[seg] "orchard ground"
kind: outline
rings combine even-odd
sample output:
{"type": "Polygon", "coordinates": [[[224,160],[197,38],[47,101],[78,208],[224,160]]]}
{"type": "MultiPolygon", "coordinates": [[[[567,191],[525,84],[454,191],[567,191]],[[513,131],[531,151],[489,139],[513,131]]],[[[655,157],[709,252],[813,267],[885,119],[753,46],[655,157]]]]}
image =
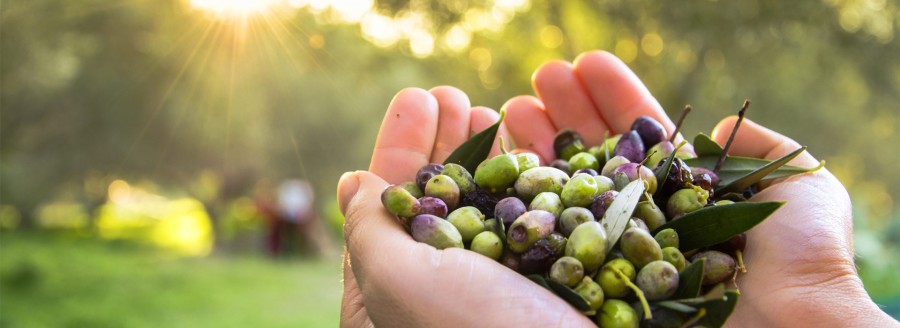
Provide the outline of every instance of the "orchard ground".
{"type": "Polygon", "coordinates": [[[275,259],[251,255],[213,255],[202,258],[176,257],[153,248],[126,243],[56,234],[15,232],[0,234],[0,327],[323,327],[338,327],[342,286],[341,279],[340,258],[303,259],[299,258],[275,259]]]}

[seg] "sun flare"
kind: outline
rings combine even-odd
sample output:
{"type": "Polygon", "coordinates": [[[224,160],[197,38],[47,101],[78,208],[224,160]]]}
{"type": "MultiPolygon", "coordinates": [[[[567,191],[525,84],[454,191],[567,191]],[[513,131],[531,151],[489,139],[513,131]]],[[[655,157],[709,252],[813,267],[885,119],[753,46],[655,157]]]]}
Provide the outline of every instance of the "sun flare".
{"type": "Polygon", "coordinates": [[[215,14],[221,17],[241,17],[245,18],[251,16],[264,14],[280,1],[277,0],[190,0],[191,5],[196,8],[215,14]]]}

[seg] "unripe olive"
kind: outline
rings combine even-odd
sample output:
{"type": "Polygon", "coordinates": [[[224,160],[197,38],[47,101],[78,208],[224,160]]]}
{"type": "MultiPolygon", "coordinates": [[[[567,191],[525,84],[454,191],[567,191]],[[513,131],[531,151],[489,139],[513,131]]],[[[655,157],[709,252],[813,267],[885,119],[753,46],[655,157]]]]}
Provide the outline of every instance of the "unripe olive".
{"type": "Polygon", "coordinates": [[[464,242],[467,243],[471,241],[474,237],[485,230],[484,222],[485,217],[476,207],[466,206],[452,211],[447,217],[447,221],[451,223],[459,232],[464,242]]]}
{"type": "Polygon", "coordinates": [[[599,163],[596,158],[592,155],[586,152],[582,152],[576,154],[569,159],[570,169],[573,171],[584,169],[588,169],[599,170],[600,168],[599,163]]]}
{"type": "Polygon", "coordinates": [[[615,148],[615,156],[623,156],[631,162],[641,162],[644,158],[646,149],[638,133],[634,131],[630,131],[623,134],[619,140],[615,148]]]}
{"type": "Polygon", "coordinates": [[[584,147],[582,139],[578,133],[571,129],[563,129],[557,133],[557,134],[554,138],[554,149],[556,157],[560,159],[567,160],[576,154],[584,151],[584,147]]]}
{"type": "Polygon", "coordinates": [[[590,311],[596,311],[604,304],[604,295],[601,287],[588,276],[585,276],[579,284],[573,289],[577,293],[588,303],[590,311]]]}
{"type": "Polygon", "coordinates": [[[389,186],[382,192],[381,199],[383,206],[391,213],[398,216],[406,218],[410,218],[418,214],[421,205],[418,199],[414,197],[405,189],[402,186],[396,185],[389,186]]]}
{"type": "Polygon", "coordinates": [[[622,298],[629,294],[631,290],[623,278],[615,273],[613,269],[614,268],[623,274],[629,281],[633,281],[636,277],[636,271],[634,265],[626,259],[618,258],[610,261],[603,265],[597,275],[597,280],[604,291],[605,295],[609,298],[622,298]]]}
{"type": "Polygon", "coordinates": [[[517,195],[524,200],[528,201],[532,199],[538,194],[542,192],[552,192],[560,195],[564,186],[569,180],[569,175],[558,169],[550,167],[538,167],[526,171],[517,179],[514,185],[517,195]]]}
{"type": "Polygon", "coordinates": [[[423,190],[414,182],[412,182],[408,181],[401,184],[401,186],[409,192],[414,197],[418,199],[424,196],[423,190]]]}
{"type": "Polygon", "coordinates": [[[563,211],[558,220],[558,230],[565,236],[569,236],[574,229],[580,224],[591,221],[596,221],[590,210],[582,207],[569,207],[563,211]]]}
{"type": "Polygon", "coordinates": [[[707,191],[699,187],[694,186],[690,188],[677,191],[670,197],[667,203],[667,212],[672,219],[677,219],[686,214],[701,209],[706,205],[709,195],[707,191]]]}
{"type": "Polygon", "coordinates": [[[607,238],[605,229],[597,221],[590,221],[577,226],[570,235],[566,248],[565,255],[574,257],[582,263],[586,271],[591,272],[599,268],[604,262],[606,254],[607,238]]]}
{"type": "Polygon", "coordinates": [[[475,183],[480,187],[496,192],[504,190],[512,185],[516,181],[519,176],[518,160],[514,154],[500,154],[481,163],[476,170],[474,177],[475,183]]]}
{"type": "Polygon", "coordinates": [[[459,205],[460,191],[455,181],[447,175],[436,175],[428,181],[424,190],[425,196],[439,198],[444,201],[444,202],[450,210],[454,209],[459,205]]]}
{"type": "Polygon", "coordinates": [[[636,283],[639,288],[643,291],[646,298],[652,301],[665,299],[673,295],[678,287],[679,279],[678,271],[676,267],[668,262],[659,260],[649,263],[640,270],[637,276],[636,283]]]}
{"type": "Polygon", "coordinates": [[[675,267],[679,273],[684,269],[687,264],[687,260],[677,247],[664,247],[662,250],[663,256],[663,260],[670,263],[675,266],[675,267]]]}
{"type": "Polygon", "coordinates": [[[646,224],[648,228],[652,231],[666,223],[666,218],[660,207],[655,205],[652,201],[640,201],[637,205],[633,215],[643,220],[646,224]]]}
{"type": "Polygon", "coordinates": [[[667,228],[660,231],[653,237],[657,242],[661,248],[671,247],[678,248],[679,246],[679,238],[677,233],[678,232],[671,228],[667,228]]]}
{"type": "Polygon", "coordinates": [[[607,161],[601,170],[600,174],[611,179],[615,176],[613,174],[615,169],[624,164],[632,162],[626,158],[622,156],[616,156],[607,161]]]}
{"type": "Polygon", "coordinates": [[[640,320],[635,310],[627,303],[621,300],[613,299],[606,299],[606,300],[601,307],[597,317],[597,323],[600,327],[607,328],[637,328],[640,320]]]}
{"type": "Polygon", "coordinates": [[[414,216],[411,220],[410,225],[411,233],[414,240],[430,245],[438,249],[442,249],[454,247],[459,248],[463,248],[462,237],[455,227],[448,221],[433,215],[424,214],[414,216]]]}
{"type": "Polygon", "coordinates": [[[648,158],[645,164],[648,167],[653,168],[657,167],[660,162],[664,159],[671,155],[675,150],[674,145],[670,142],[666,140],[656,144],[647,150],[648,158]]]}
{"type": "Polygon", "coordinates": [[[652,236],[646,230],[635,228],[628,228],[622,235],[620,241],[620,247],[626,259],[633,263],[636,268],[641,268],[650,262],[657,261],[662,259],[662,252],[660,246],[652,236]]]}
{"type": "Polygon", "coordinates": [[[550,279],[560,283],[569,287],[574,287],[579,284],[584,276],[584,268],[580,261],[573,257],[564,256],[558,259],[551,267],[549,274],[550,279]]]}
{"type": "Polygon", "coordinates": [[[593,177],[598,187],[598,191],[597,196],[607,191],[615,190],[615,185],[612,179],[602,175],[598,175],[593,177]]]}
{"type": "Polygon", "coordinates": [[[493,231],[483,231],[474,237],[471,243],[470,249],[475,252],[483,255],[495,260],[499,260],[503,252],[503,247],[502,240],[493,231]]]}
{"type": "Polygon", "coordinates": [[[540,166],[540,161],[539,157],[535,154],[531,153],[520,153],[516,155],[518,161],[519,169],[519,174],[520,174],[530,169],[535,168],[540,166]]]}
{"type": "Polygon", "coordinates": [[[561,214],[564,208],[565,208],[563,204],[559,195],[555,193],[551,192],[542,192],[533,199],[529,205],[529,210],[543,210],[551,213],[558,218],[561,214]]]}
{"type": "Polygon", "coordinates": [[[476,187],[473,176],[462,166],[454,163],[450,163],[445,165],[440,174],[448,176],[457,184],[461,194],[465,194],[474,191],[476,187]]]}
{"type": "Polygon", "coordinates": [[[521,253],[527,250],[532,245],[539,240],[548,237],[553,231],[556,221],[555,216],[551,213],[541,210],[533,210],[525,213],[514,221],[507,233],[507,244],[510,250],[514,252],[521,253]]]}
{"type": "Polygon", "coordinates": [[[560,194],[562,202],[565,207],[586,207],[591,205],[594,199],[598,194],[599,189],[595,179],[591,175],[580,173],[582,174],[575,174],[566,184],[563,188],[561,195],[560,194]]]}

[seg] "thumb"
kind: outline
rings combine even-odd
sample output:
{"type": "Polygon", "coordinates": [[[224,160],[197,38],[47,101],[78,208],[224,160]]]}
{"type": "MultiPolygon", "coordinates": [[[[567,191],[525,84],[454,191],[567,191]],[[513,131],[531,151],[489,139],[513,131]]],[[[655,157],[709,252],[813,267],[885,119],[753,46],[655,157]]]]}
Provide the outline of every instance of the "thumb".
{"type": "Polygon", "coordinates": [[[346,216],[349,203],[355,196],[359,189],[359,171],[352,172],[347,172],[342,175],[339,180],[337,192],[337,197],[341,213],[346,216]]]}

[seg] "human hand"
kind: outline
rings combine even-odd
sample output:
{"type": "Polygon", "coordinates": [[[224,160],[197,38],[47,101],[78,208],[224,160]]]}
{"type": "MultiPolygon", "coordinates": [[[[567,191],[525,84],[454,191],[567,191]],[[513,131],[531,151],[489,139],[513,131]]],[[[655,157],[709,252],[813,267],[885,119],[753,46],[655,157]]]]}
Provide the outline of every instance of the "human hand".
{"type": "MultiPolygon", "coordinates": [[[[388,184],[414,180],[418,169],[429,162],[441,162],[474,131],[483,130],[500,118],[496,112],[482,107],[470,108],[469,100],[461,91],[448,87],[438,87],[429,92],[419,89],[406,89],[396,95],[386,114],[379,133],[369,171],[348,173],[341,177],[338,188],[339,203],[345,218],[344,235],[347,246],[344,258],[344,291],[341,314],[342,327],[355,327],[376,325],[390,327],[448,326],[469,327],[518,326],[593,326],[590,320],[553,294],[503,265],[479,254],[461,249],[438,250],[426,244],[414,241],[393,216],[384,210],[380,200],[381,193],[388,184]]],[[[496,143],[491,154],[500,153],[496,143]]]]}
{"type": "MultiPolygon", "coordinates": [[[[883,312],[871,301],[857,275],[853,261],[851,204],[846,190],[834,176],[824,169],[776,181],[757,194],[751,201],[788,201],[785,205],[762,223],[747,233],[748,241],[744,259],[748,272],[739,276],[737,284],[741,292],[741,298],[735,311],[728,322],[728,326],[841,326],[848,322],[861,326],[883,326],[897,323],[883,312]]],[[[533,82],[538,97],[522,96],[511,99],[506,106],[509,132],[515,144],[533,150],[545,160],[555,158],[552,143],[554,133],[563,128],[573,128],[585,138],[586,147],[601,143],[606,130],[611,135],[628,131],[635,118],[641,115],[648,115],[660,121],[671,135],[674,126],[655,99],[625,64],[607,52],[590,52],[582,55],[572,64],[559,61],[547,63],[535,72],[533,82]]],[[[729,152],[734,155],[776,159],[800,147],[795,141],[745,119],[729,152]]],[[[729,117],[719,123],[711,136],[720,144],[724,144],[731,133],[736,117],[729,117]]],[[[807,152],[792,160],[791,165],[814,167],[819,163],[807,152]]]]}

